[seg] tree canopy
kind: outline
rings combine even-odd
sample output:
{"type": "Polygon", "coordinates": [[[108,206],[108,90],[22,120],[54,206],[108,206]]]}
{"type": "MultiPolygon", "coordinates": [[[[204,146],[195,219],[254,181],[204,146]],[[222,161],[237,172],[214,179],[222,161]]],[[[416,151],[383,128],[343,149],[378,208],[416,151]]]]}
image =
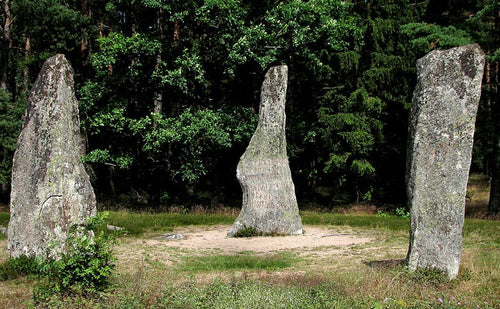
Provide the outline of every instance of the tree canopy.
{"type": "Polygon", "coordinates": [[[475,171],[493,174],[496,164],[494,146],[499,135],[498,122],[499,4],[495,1],[432,1],[387,0],[373,1],[305,0],[268,1],[234,0],[177,1],[161,0],[5,0],[0,21],[3,32],[0,51],[1,82],[0,86],[0,177],[2,199],[8,201],[11,159],[22,122],[24,106],[29,89],[45,59],[56,53],[64,53],[74,66],[83,132],[87,142],[87,154],[83,159],[91,175],[97,193],[102,199],[127,195],[133,205],[167,205],[175,203],[236,204],[241,194],[235,175],[236,165],[256,126],[260,86],[266,70],[272,65],[285,64],[289,65],[289,83],[287,99],[287,130],[288,152],[300,206],[312,202],[326,207],[339,203],[370,201],[382,203],[402,203],[405,199],[405,171],[408,112],[415,83],[415,61],[429,51],[478,42],[488,56],[488,67],[477,126],[473,165],[475,171]]]}

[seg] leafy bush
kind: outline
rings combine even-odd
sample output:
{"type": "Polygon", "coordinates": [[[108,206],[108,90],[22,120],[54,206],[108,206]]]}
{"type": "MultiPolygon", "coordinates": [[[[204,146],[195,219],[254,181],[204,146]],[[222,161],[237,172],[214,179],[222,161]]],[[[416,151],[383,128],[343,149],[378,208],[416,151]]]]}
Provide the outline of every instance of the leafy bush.
{"type": "Polygon", "coordinates": [[[380,210],[377,210],[376,217],[381,218],[388,218],[389,216],[388,214],[380,210]]]}
{"type": "Polygon", "coordinates": [[[410,217],[410,213],[403,207],[398,207],[400,208],[396,208],[395,213],[398,217],[403,218],[408,218],[410,217]]]}
{"type": "Polygon", "coordinates": [[[67,252],[56,258],[48,257],[40,263],[40,272],[45,278],[44,282],[34,290],[34,294],[35,302],[44,302],[54,294],[61,295],[91,295],[104,290],[109,286],[109,279],[111,272],[115,266],[115,259],[112,253],[113,239],[109,234],[105,234],[105,225],[104,220],[108,213],[105,213],[89,219],[85,225],[74,225],[70,228],[69,235],[67,239],[67,252]]]}

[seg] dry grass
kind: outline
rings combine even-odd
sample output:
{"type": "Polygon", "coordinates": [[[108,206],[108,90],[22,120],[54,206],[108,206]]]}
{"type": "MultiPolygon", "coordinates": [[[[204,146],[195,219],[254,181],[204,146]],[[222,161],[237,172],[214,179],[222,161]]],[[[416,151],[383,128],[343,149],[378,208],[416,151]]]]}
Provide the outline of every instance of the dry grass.
{"type": "MultiPolygon", "coordinates": [[[[309,304],[318,308],[500,308],[500,223],[496,221],[466,219],[464,246],[458,279],[447,283],[436,273],[411,273],[406,270],[404,262],[408,246],[408,232],[403,219],[393,217],[381,218],[366,213],[362,216],[306,213],[306,217],[327,229],[330,234],[344,234],[370,240],[346,245],[332,244],[309,248],[297,248],[260,252],[228,252],[211,246],[197,247],[167,246],[165,241],[159,241],[156,237],[164,226],[179,231],[178,227],[161,223],[166,219],[157,214],[145,215],[152,223],[134,237],[121,237],[115,251],[118,261],[112,280],[113,286],[110,292],[97,299],[67,299],[58,304],[64,308],[203,308],[210,305],[216,308],[226,308],[224,304],[236,307],[249,303],[239,298],[255,297],[253,307],[269,308],[289,291],[290,303],[300,307],[309,304]],[[210,271],[182,267],[187,263],[191,263],[198,258],[231,259],[231,254],[241,254],[256,259],[281,255],[288,258],[289,267],[264,269],[236,268],[216,266],[210,271]],[[374,220],[379,220],[377,224],[372,224],[374,220]],[[178,303],[168,301],[177,299],[178,303]]],[[[0,308],[27,308],[31,306],[32,288],[37,278],[23,278],[0,282],[0,308]]],[[[469,184],[469,197],[466,208],[468,217],[482,218],[486,212],[489,179],[473,175],[469,184]]],[[[141,218],[137,213],[130,216],[125,212],[120,212],[115,215],[117,221],[132,224],[141,218]]],[[[203,235],[208,226],[199,225],[183,227],[182,232],[203,235]]],[[[8,259],[5,250],[0,250],[0,263],[8,259]]],[[[194,217],[203,213],[203,209],[196,209],[194,217]]],[[[7,246],[4,238],[0,243],[1,248],[7,246]]],[[[228,216],[227,212],[220,212],[221,217],[228,216]]]]}
{"type": "MultiPolygon", "coordinates": [[[[370,307],[379,304],[389,308],[434,308],[441,304],[440,300],[450,308],[459,307],[459,303],[467,308],[500,306],[500,268],[500,245],[497,234],[488,236],[479,232],[473,233],[466,238],[459,278],[451,283],[436,280],[432,276],[420,277],[406,271],[401,261],[405,258],[407,247],[407,233],[403,231],[391,231],[384,229],[373,229],[332,227],[332,232],[346,232],[363,237],[370,236],[370,242],[357,245],[283,250],[272,254],[286,254],[294,256],[289,267],[282,269],[215,269],[211,271],[186,270],[182,268],[188,256],[191,262],[198,256],[203,257],[212,256],[226,258],[220,250],[170,247],[161,246],[149,241],[154,235],[145,235],[140,238],[123,237],[116,249],[118,261],[113,277],[114,289],[104,298],[99,300],[100,306],[106,308],[117,308],[121,307],[140,308],[155,307],[164,300],[168,289],[179,289],[179,293],[189,293],[183,289],[198,288],[192,293],[208,293],[203,289],[211,286],[216,280],[222,286],[239,282],[242,288],[249,288],[245,283],[254,284],[261,282],[269,288],[311,289],[332,295],[351,304],[370,307]]],[[[0,308],[28,308],[31,300],[31,289],[34,279],[22,278],[16,280],[0,282],[0,308]]],[[[97,301],[67,300],[63,305],[68,308],[97,308],[97,301]]],[[[243,253],[258,259],[262,254],[251,252],[243,253]]],[[[202,233],[203,227],[192,227],[195,232],[202,233]]],[[[6,252],[2,251],[0,261],[6,261],[6,252]]],[[[5,246],[7,241],[1,240],[0,245],[5,246]]]]}
{"type": "Polygon", "coordinates": [[[297,257],[290,268],[275,270],[215,270],[211,272],[188,272],[179,270],[185,256],[219,256],[221,251],[154,247],[143,248],[137,243],[132,244],[125,238],[118,250],[120,258],[115,280],[117,287],[116,293],[122,297],[137,298],[139,294],[144,303],[153,305],[164,296],[165,284],[179,287],[194,281],[199,286],[211,285],[214,280],[222,280],[227,283],[245,281],[269,283],[273,285],[308,288],[318,287],[336,294],[343,298],[367,305],[384,304],[391,308],[433,308],[441,304],[441,299],[450,309],[462,305],[468,308],[479,306],[493,308],[500,305],[500,271],[498,267],[500,256],[499,244],[492,239],[482,236],[473,235],[466,241],[459,279],[448,283],[427,275],[422,277],[405,271],[403,260],[407,249],[407,236],[405,232],[397,232],[380,229],[351,229],[361,237],[368,233],[374,241],[361,245],[355,245],[344,248],[333,247],[315,250],[303,249],[284,250],[297,257]],[[482,247],[470,246],[471,242],[477,242],[479,238],[486,244],[482,247]],[[126,252],[130,253],[125,259],[126,252]]]}
{"type": "MultiPolygon", "coordinates": [[[[22,308],[27,307],[28,302],[31,302],[32,296],[32,291],[33,281],[31,278],[23,277],[16,280],[0,281],[0,295],[3,297],[0,297],[0,308],[22,308]]],[[[0,264],[6,261],[8,257],[7,250],[0,250],[0,264]]],[[[0,240],[0,248],[6,248],[7,242],[6,240],[0,240]]]]}

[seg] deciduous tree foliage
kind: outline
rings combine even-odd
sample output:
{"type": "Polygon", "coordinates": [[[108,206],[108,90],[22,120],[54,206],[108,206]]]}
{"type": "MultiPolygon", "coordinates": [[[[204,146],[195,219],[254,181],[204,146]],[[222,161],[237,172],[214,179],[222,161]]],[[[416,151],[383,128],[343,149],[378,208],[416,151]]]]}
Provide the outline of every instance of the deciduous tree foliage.
{"type": "MultiPolygon", "coordinates": [[[[3,198],[8,195],[10,161],[21,122],[24,98],[43,61],[56,52],[65,53],[74,66],[82,121],[82,131],[86,134],[88,153],[83,159],[92,174],[96,192],[103,198],[129,193],[134,204],[165,205],[174,203],[233,204],[241,197],[235,174],[236,165],[255,129],[259,102],[259,89],[266,70],[272,65],[288,64],[289,80],[287,110],[287,136],[291,167],[301,206],[311,201],[328,207],[336,203],[368,200],[395,203],[405,201],[404,179],[406,155],[407,114],[415,81],[414,61],[430,50],[478,42],[489,55],[491,65],[498,65],[498,4],[494,1],[449,1],[448,6],[442,6],[437,1],[381,0],[377,1],[301,0],[270,1],[230,0],[182,1],[160,0],[41,0],[12,0],[2,2],[4,11],[1,21],[3,32],[1,49],[2,77],[0,155],[0,180],[3,198]]],[[[485,120],[478,128],[473,168],[491,173],[494,164],[492,146],[496,117],[498,69],[495,83],[491,82],[485,88],[480,117],[485,120]]]]}

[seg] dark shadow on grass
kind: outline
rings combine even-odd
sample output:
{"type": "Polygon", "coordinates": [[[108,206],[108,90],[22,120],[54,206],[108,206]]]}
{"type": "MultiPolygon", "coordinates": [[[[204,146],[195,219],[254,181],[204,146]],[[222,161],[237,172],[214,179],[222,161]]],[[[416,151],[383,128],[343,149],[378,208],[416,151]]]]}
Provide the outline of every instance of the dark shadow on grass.
{"type": "Polygon", "coordinates": [[[388,259],[390,260],[370,261],[364,261],[363,263],[368,266],[370,267],[382,269],[392,269],[406,266],[406,259],[388,259]]]}

